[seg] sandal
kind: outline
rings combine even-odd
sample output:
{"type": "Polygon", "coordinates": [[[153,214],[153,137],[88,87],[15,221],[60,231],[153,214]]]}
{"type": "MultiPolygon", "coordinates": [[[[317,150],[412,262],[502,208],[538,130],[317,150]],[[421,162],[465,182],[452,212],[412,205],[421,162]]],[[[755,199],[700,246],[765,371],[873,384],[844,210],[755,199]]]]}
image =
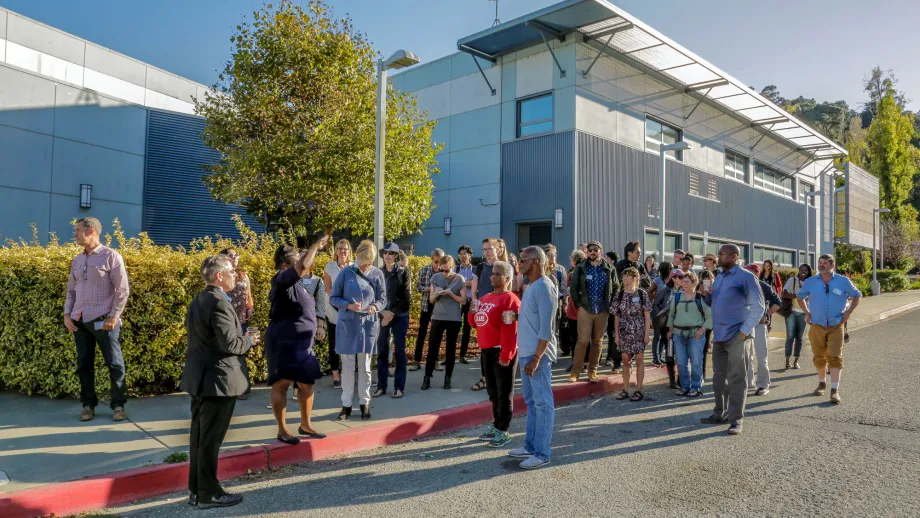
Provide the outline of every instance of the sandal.
{"type": "Polygon", "coordinates": [[[471,390],[476,391],[480,391],[486,388],[486,382],[484,379],[480,379],[477,383],[472,386],[471,390]]]}
{"type": "Polygon", "coordinates": [[[687,395],[687,397],[697,397],[701,395],[701,392],[693,390],[694,391],[690,391],[687,395]]]}
{"type": "Polygon", "coordinates": [[[398,390],[395,390],[392,396],[392,398],[402,398],[403,396],[403,392],[404,391],[396,389],[398,390]]]}
{"type": "Polygon", "coordinates": [[[628,392],[626,390],[622,390],[615,398],[617,400],[624,400],[628,398],[629,396],[628,392]]]}
{"type": "Polygon", "coordinates": [[[632,402],[636,402],[640,401],[644,399],[644,394],[640,391],[636,390],[633,394],[632,398],[631,399],[632,402]]]}

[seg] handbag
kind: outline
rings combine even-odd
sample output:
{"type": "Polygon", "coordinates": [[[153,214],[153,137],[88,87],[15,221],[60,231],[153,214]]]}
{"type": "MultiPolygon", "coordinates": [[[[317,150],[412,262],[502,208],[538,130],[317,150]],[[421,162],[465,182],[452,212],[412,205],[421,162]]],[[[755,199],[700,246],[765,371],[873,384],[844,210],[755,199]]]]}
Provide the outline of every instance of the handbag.
{"type": "MultiPolygon", "coordinates": [[[[790,298],[786,298],[785,295],[793,295],[784,289],[783,288],[781,303],[780,308],[775,312],[784,318],[788,318],[792,312],[794,299],[790,298]]],[[[793,285],[798,282],[801,282],[796,278],[794,278],[793,285]]]]}

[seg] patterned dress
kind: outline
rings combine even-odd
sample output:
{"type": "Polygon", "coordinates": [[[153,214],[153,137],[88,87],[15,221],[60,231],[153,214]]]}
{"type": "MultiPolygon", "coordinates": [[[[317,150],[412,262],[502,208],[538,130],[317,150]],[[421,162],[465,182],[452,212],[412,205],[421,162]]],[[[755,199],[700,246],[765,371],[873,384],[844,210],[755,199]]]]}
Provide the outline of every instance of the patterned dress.
{"type": "Polygon", "coordinates": [[[237,281],[234,288],[226,294],[231,298],[231,304],[242,326],[246,326],[251,318],[252,312],[252,308],[249,307],[250,291],[249,279],[247,275],[243,274],[237,281]]]}
{"type": "Polygon", "coordinates": [[[638,289],[632,295],[623,291],[614,296],[611,306],[611,314],[620,317],[618,346],[621,352],[631,354],[642,353],[647,345],[645,341],[645,319],[644,312],[651,312],[651,302],[644,290],[638,289]]]}

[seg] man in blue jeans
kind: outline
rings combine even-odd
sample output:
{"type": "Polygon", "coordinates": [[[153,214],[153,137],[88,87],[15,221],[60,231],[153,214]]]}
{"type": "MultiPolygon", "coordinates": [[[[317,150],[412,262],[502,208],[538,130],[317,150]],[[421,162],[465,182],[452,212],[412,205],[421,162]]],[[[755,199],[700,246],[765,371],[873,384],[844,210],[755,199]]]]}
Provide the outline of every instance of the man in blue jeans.
{"type": "Polygon", "coordinates": [[[523,275],[529,278],[530,283],[523,296],[518,325],[518,355],[522,373],[522,387],[525,403],[528,409],[526,424],[524,447],[511,450],[509,456],[526,459],[519,466],[524,469],[534,469],[550,463],[551,443],[555,414],[552,387],[552,365],[557,358],[556,313],[558,306],[558,296],[555,286],[549,277],[544,276],[546,257],[544,251],[539,247],[532,246],[524,249],[520,255],[520,268],[523,275]]]}

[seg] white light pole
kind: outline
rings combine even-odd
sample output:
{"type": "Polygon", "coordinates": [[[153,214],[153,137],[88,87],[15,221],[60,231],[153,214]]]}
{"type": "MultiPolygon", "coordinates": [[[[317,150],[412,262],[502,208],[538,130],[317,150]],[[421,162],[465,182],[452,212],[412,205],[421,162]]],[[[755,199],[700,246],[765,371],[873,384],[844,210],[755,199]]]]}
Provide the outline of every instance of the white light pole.
{"type": "Polygon", "coordinates": [[[405,50],[398,50],[388,60],[378,60],[377,118],[376,135],[375,193],[374,234],[374,242],[378,250],[377,263],[379,267],[382,263],[382,257],[379,251],[384,247],[384,183],[386,130],[387,70],[404,68],[416,64],[421,60],[413,53],[405,50]]]}
{"type": "Polygon", "coordinates": [[[665,234],[666,198],[666,153],[669,151],[684,151],[692,149],[692,145],[687,142],[677,142],[677,143],[660,146],[660,188],[659,211],[660,222],[659,233],[659,262],[664,262],[665,234]]]}
{"type": "MultiPolygon", "coordinates": [[[[805,223],[806,245],[805,249],[806,253],[806,260],[811,266],[810,257],[810,238],[809,215],[809,208],[808,199],[811,198],[823,196],[823,192],[819,190],[816,190],[805,193],[805,223]]],[[[817,246],[816,248],[816,257],[817,255],[817,246]]]]}
{"type": "Polygon", "coordinates": [[[884,208],[880,208],[876,209],[873,209],[873,254],[872,258],[873,266],[873,279],[871,283],[871,287],[872,295],[875,296],[879,295],[880,291],[880,285],[877,280],[877,268],[876,255],[877,251],[876,240],[876,229],[878,217],[878,214],[891,212],[890,209],[884,208]]]}

